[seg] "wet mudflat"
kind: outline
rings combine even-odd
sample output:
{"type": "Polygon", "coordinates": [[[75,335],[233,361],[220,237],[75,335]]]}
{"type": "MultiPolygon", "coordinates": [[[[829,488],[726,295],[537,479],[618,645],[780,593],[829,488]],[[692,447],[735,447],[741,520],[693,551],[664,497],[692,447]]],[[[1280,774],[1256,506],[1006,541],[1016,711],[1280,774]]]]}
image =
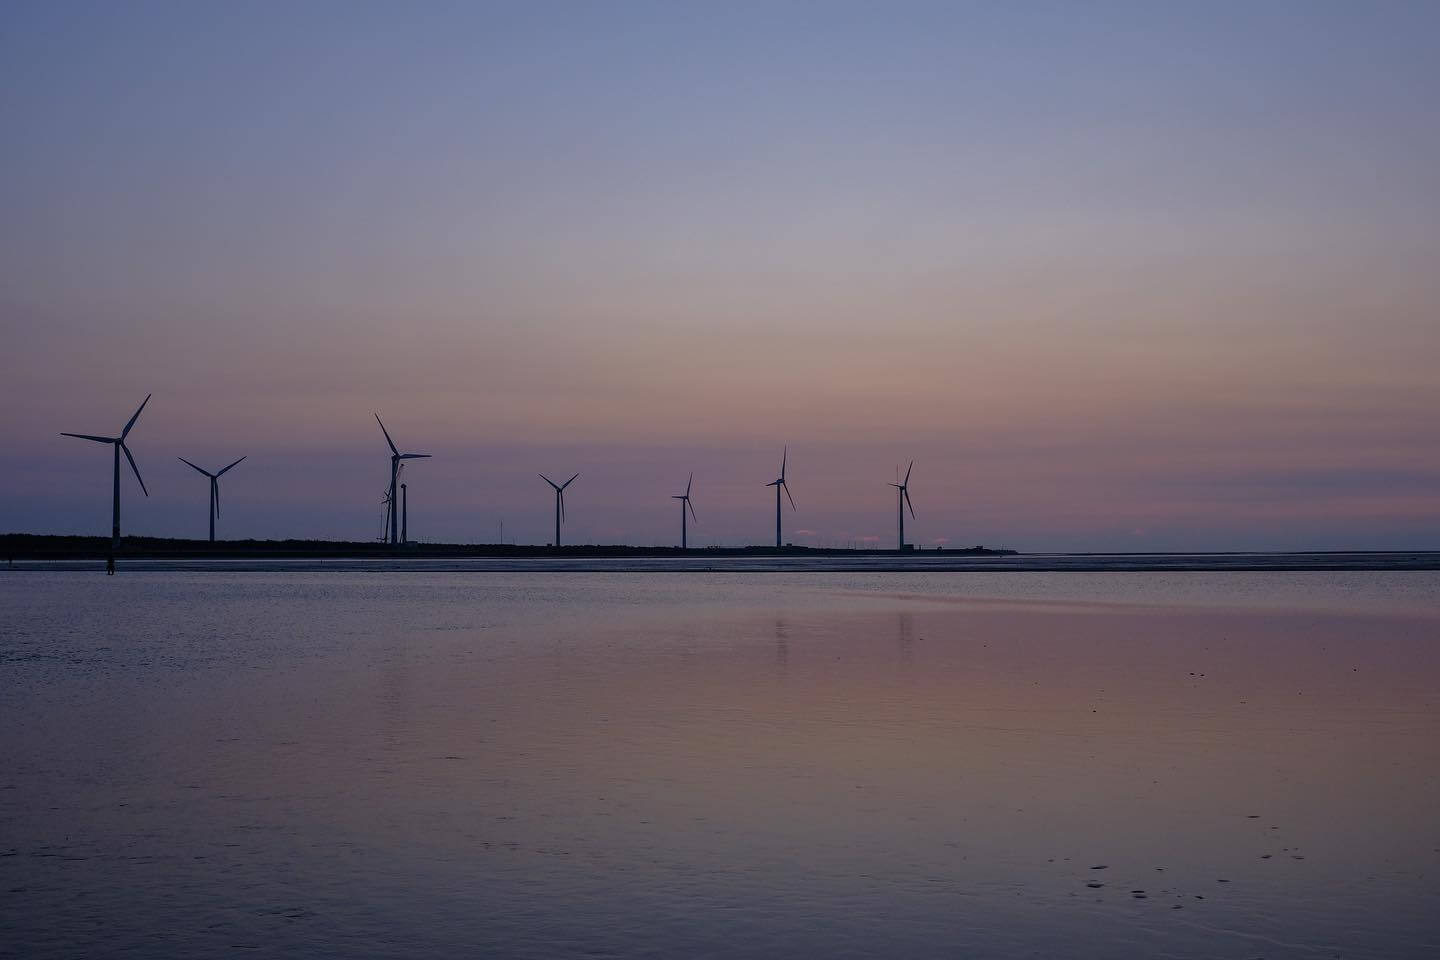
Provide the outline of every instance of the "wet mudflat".
{"type": "Polygon", "coordinates": [[[702,575],[586,574],[178,573],[26,573],[0,577],[0,730],[0,956],[551,956],[1424,957],[1440,951],[1440,577],[1433,573],[1007,574],[702,575]]]}

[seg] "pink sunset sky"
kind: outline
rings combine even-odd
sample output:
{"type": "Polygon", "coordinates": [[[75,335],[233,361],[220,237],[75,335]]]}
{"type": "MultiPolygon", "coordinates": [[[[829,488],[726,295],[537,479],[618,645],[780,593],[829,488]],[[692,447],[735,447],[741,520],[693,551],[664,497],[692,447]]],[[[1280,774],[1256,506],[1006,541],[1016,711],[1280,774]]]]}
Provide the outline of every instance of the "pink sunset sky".
{"type": "Polygon", "coordinates": [[[695,471],[693,545],[763,543],[773,536],[773,480],[786,444],[797,511],[786,511],[786,539],[809,544],[894,543],[894,471],[914,458],[912,542],[1003,545],[1028,550],[1424,548],[1440,545],[1440,133],[1428,92],[1440,87],[1433,49],[1440,9],[1431,4],[935,4],[299,5],[16,3],[0,14],[0,128],[5,131],[0,242],[0,531],[109,534],[109,451],[58,432],[113,434],[153,391],[130,443],[152,496],[124,477],[125,533],[202,537],[208,488],[177,456],[214,468],[247,455],[222,482],[221,537],[376,538],[389,466],[377,410],[401,448],[435,455],[408,467],[412,537],[454,541],[549,540],[552,494],[535,473],[581,476],[567,493],[567,542],[678,542],[677,494],[695,471]]]}

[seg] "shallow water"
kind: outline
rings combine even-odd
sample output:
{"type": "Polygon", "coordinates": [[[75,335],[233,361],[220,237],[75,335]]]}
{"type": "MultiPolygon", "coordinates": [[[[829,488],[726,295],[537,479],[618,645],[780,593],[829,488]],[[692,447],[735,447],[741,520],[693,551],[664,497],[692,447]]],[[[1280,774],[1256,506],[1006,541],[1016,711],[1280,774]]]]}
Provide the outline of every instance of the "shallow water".
{"type": "Polygon", "coordinates": [[[122,576],[26,572],[0,576],[0,956],[391,956],[1426,957],[1440,954],[1440,576],[1434,573],[862,574],[746,575],[132,572],[122,576]]]}

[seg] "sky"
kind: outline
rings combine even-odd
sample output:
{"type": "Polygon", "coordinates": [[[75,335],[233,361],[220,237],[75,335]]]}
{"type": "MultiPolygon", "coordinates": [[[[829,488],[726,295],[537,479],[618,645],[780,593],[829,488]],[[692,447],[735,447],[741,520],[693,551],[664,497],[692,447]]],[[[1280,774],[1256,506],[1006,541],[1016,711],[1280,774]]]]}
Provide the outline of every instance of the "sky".
{"type": "Polygon", "coordinates": [[[406,467],[414,539],[547,543],[553,499],[537,472],[568,477],[566,542],[676,543],[679,494],[695,472],[692,546],[773,541],[773,481],[786,446],[796,511],[784,511],[785,539],[813,545],[894,545],[896,470],[915,460],[907,538],[920,546],[988,544],[1041,551],[1440,548],[1440,124],[1434,116],[1440,5],[1428,2],[610,3],[8,2],[0,16],[0,531],[109,534],[110,451],[58,432],[115,434],[147,393],[155,394],[130,439],[151,496],[123,478],[125,533],[204,536],[208,488],[177,456],[213,469],[247,455],[222,482],[221,537],[377,538],[390,465],[377,411],[402,449],[435,455],[406,467]]]}

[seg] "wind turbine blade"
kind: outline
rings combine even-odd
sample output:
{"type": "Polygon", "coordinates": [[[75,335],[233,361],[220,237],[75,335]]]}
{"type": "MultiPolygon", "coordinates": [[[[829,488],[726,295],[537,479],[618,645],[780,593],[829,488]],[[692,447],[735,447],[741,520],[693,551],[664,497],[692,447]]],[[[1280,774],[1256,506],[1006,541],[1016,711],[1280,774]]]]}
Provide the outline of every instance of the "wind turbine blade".
{"type": "Polygon", "coordinates": [[[685,496],[688,498],[691,492],[691,488],[693,484],[693,472],[691,472],[687,484],[686,492],[685,496]]]}
{"type": "Polygon", "coordinates": [[[59,435],[70,437],[85,439],[98,442],[111,443],[117,442],[117,438],[112,438],[89,435],[85,435],[70,433],[62,433],[59,435]]]}
{"type": "Polygon", "coordinates": [[[684,498],[685,505],[689,508],[692,518],[698,523],[698,518],[695,513],[693,506],[693,504],[688,496],[684,498]]]}
{"type": "Polygon", "coordinates": [[[142,479],[132,455],[127,446],[122,442],[120,442],[120,448],[124,453],[145,495],[148,497],[148,492],[142,479]]]}
{"type": "Polygon", "coordinates": [[[218,481],[216,478],[212,478],[211,482],[212,488],[212,494],[214,499],[216,516],[219,516],[220,512],[220,499],[218,481]]]}
{"type": "Polygon", "coordinates": [[[398,455],[400,460],[426,458],[430,458],[434,455],[422,454],[404,454],[402,455],[398,455]]]}
{"type": "Polygon", "coordinates": [[[782,466],[780,476],[781,481],[784,481],[786,470],[786,464],[788,460],[788,445],[782,451],[782,466]]]}
{"type": "Polygon", "coordinates": [[[557,490],[557,495],[559,503],[561,522],[564,523],[566,518],[564,497],[563,496],[563,486],[557,490]]]}
{"type": "Polygon", "coordinates": [[[785,491],[786,495],[789,500],[792,507],[792,511],[796,509],[794,502],[787,484],[779,484],[785,491]]]}
{"type": "Polygon", "coordinates": [[[571,478],[561,485],[562,490],[575,480],[579,476],[578,472],[571,477],[571,478]]]}
{"type": "Polygon", "coordinates": [[[217,472],[216,477],[222,475],[242,461],[247,457],[243,456],[217,472]]]}
{"type": "Polygon", "coordinates": [[[550,485],[558,491],[561,488],[543,474],[537,474],[543,479],[550,485]]]}
{"type": "Polygon", "coordinates": [[[197,471],[213,479],[213,475],[182,457],[176,457],[197,471]]]}
{"type": "Polygon", "coordinates": [[[910,499],[908,489],[902,487],[902,493],[904,497],[906,504],[909,508],[913,519],[916,516],[913,508],[913,504],[910,499]]]}
{"type": "Polygon", "coordinates": [[[904,485],[908,486],[908,483],[913,466],[914,462],[913,459],[911,460],[905,477],[904,485]]]}
{"type": "Polygon", "coordinates": [[[119,439],[124,440],[139,417],[144,408],[153,394],[147,394],[147,396],[140,406],[132,416],[125,426],[119,439]]]}
{"type": "Polygon", "coordinates": [[[399,455],[398,449],[397,449],[377,413],[375,415],[377,422],[380,426],[389,446],[392,451],[392,455],[399,455]]]}
{"type": "Polygon", "coordinates": [[[771,486],[778,486],[782,483],[779,480],[773,481],[764,485],[768,487],[771,486]]]}

